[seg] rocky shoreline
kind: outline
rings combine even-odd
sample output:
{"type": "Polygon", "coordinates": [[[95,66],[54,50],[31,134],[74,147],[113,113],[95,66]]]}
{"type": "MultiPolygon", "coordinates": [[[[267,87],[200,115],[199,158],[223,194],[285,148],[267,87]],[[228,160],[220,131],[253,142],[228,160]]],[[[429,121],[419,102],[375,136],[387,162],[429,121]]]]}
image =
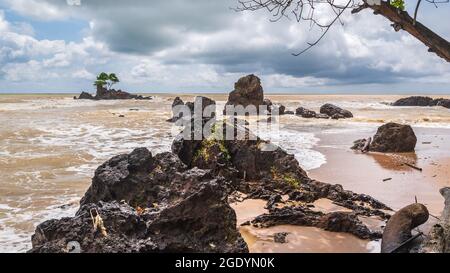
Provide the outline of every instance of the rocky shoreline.
{"type": "MultiPolygon", "coordinates": [[[[273,151],[265,151],[260,148],[270,144],[261,139],[249,140],[219,141],[208,139],[199,142],[178,138],[174,141],[172,153],[165,153],[154,156],[145,148],[137,149],[130,154],[112,158],[97,169],[90,188],[80,202],[81,206],[75,217],[48,221],[38,226],[32,240],[33,246],[32,252],[66,252],[68,243],[79,242],[82,252],[248,252],[248,248],[237,230],[235,213],[228,204],[228,198],[238,190],[248,194],[249,198],[260,198],[268,201],[271,207],[270,214],[257,217],[251,224],[268,226],[281,223],[320,227],[327,230],[352,233],[361,238],[380,238],[381,234],[373,233],[357,219],[356,215],[375,215],[387,220],[390,216],[382,211],[390,208],[370,197],[346,191],[339,185],[332,185],[311,180],[301,168],[293,156],[278,147],[273,151]],[[352,210],[352,213],[321,214],[310,210],[307,205],[322,197],[329,198],[352,210]],[[296,201],[295,205],[284,204],[284,208],[273,207],[281,202],[280,195],[289,195],[290,201],[296,201]],[[91,217],[93,212],[102,218],[102,225],[97,227],[91,217]]],[[[242,129],[226,122],[222,128],[236,132],[242,129]]]]}
{"type": "MultiPolygon", "coordinates": [[[[177,96],[171,106],[186,106],[191,117],[190,124],[173,140],[171,152],[154,155],[147,148],[139,148],[130,153],[111,158],[96,170],[91,185],[80,202],[80,208],[74,217],[46,221],[38,226],[33,236],[31,253],[59,253],[76,252],[91,253],[142,252],[211,253],[245,253],[250,250],[239,232],[235,211],[230,206],[231,202],[243,202],[236,196],[243,194],[249,199],[265,200],[267,212],[241,225],[262,228],[284,225],[313,227],[333,232],[345,232],[365,240],[382,240],[382,252],[449,252],[449,188],[440,191],[446,199],[446,208],[443,219],[418,243],[412,244],[414,237],[412,231],[429,219],[429,213],[423,204],[414,204],[396,212],[386,205],[370,196],[346,190],[340,185],[329,184],[311,179],[292,154],[252,134],[247,123],[241,124],[235,116],[229,116],[222,120],[216,120],[216,102],[206,97],[196,97],[195,101],[185,103],[177,96]],[[349,211],[342,212],[321,212],[314,209],[314,202],[325,198],[349,211]],[[371,217],[387,223],[384,232],[372,230],[359,217],[371,217]],[[207,106],[215,109],[207,117],[202,114],[207,106]],[[199,133],[203,136],[207,131],[208,135],[198,140],[193,136],[199,133]],[[224,138],[231,133],[233,139],[224,138]]],[[[353,149],[365,152],[376,152],[389,153],[414,151],[418,139],[409,125],[389,123],[381,127],[373,138],[356,141],[353,149]]],[[[246,105],[269,106],[269,115],[276,106],[281,114],[289,113],[283,105],[276,105],[264,98],[260,80],[253,74],[238,81],[226,105],[233,105],[238,102],[246,105]],[[250,99],[246,94],[258,93],[257,100],[250,99]]],[[[305,118],[353,118],[352,113],[332,104],[324,104],[319,114],[301,107],[297,109],[296,114],[305,118]]],[[[175,110],[169,122],[186,121],[186,116],[175,110]]],[[[286,234],[273,234],[280,243],[284,241],[286,234]]]]}

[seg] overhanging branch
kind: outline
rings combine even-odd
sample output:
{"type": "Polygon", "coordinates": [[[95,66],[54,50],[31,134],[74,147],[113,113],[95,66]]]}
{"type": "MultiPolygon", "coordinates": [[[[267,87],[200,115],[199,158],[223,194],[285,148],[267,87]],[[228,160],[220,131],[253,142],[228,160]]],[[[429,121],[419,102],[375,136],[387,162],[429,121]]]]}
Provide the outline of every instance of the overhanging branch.
{"type": "Polygon", "coordinates": [[[364,1],[363,6],[353,9],[352,13],[358,12],[365,8],[369,8],[373,10],[375,14],[381,15],[391,21],[393,26],[396,31],[403,30],[407,32],[419,40],[429,48],[428,52],[433,52],[450,63],[450,42],[449,42],[413,18],[405,11],[401,11],[382,0],[380,5],[369,5],[364,1]]]}

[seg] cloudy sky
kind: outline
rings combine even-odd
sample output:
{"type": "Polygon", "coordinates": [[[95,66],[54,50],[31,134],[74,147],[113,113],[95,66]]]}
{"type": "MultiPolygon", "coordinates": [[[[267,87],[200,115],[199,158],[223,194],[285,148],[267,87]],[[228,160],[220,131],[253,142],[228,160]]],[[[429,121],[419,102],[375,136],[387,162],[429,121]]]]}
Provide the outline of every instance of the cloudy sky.
{"type": "MultiPolygon", "coordinates": [[[[275,23],[269,21],[270,15],[265,12],[235,12],[231,8],[236,6],[236,0],[81,0],[81,5],[68,5],[78,0],[0,0],[0,92],[78,92],[82,90],[93,91],[92,83],[97,73],[104,71],[117,73],[123,82],[118,87],[135,92],[231,92],[234,83],[240,76],[251,73],[261,75],[266,92],[338,93],[450,93],[450,64],[427,52],[427,48],[406,33],[396,33],[384,18],[365,11],[356,15],[346,14],[343,20],[344,26],[336,25],[321,43],[310,51],[298,57],[291,54],[300,51],[321,32],[316,28],[310,28],[308,23],[299,24],[294,20],[285,19],[275,23]]],[[[448,40],[450,39],[450,4],[441,5],[438,10],[431,4],[423,3],[418,19],[448,40]]],[[[323,20],[328,18],[329,11],[317,9],[323,20]]],[[[412,10],[415,1],[406,0],[408,9],[412,10]]]]}

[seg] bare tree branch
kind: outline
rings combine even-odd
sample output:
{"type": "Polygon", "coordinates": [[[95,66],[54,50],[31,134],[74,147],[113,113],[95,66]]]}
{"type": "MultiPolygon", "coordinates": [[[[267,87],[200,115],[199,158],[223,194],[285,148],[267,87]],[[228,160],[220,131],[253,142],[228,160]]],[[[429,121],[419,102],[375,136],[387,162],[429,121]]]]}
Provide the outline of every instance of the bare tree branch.
{"type": "MultiPolygon", "coordinates": [[[[290,18],[293,16],[297,22],[304,21],[310,22],[310,27],[318,27],[322,32],[319,38],[313,42],[309,42],[307,48],[298,53],[293,55],[297,56],[307,51],[316,45],[324,38],[331,28],[337,22],[343,24],[341,17],[346,10],[351,10],[352,15],[366,9],[372,9],[374,13],[381,15],[393,23],[392,25],[395,31],[403,30],[409,33],[428,47],[430,52],[434,52],[440,57],[450,62],[450,43],[417,21],[418,10],[422,0],[418,0],[413,18],[405,11],[403,11],[391,5],[389,0],[385,1],[380,1],[380,4],[374,4],[374,1],[364,0],[349,0],[345,2],[337,0],[238,0],[238,7],[234,9],[237,11],[250,11],[265,10],[272,14],[271,21],[276,22],[283,18],[290,18]],[[327,22],[323,22],[324,17],[320,18],[316,15],[316,9],[326,7],[334,16],[327,22]]],[[[424,0],[436,6],[443,3],[449,3],[449,0],[424,0]]]]}

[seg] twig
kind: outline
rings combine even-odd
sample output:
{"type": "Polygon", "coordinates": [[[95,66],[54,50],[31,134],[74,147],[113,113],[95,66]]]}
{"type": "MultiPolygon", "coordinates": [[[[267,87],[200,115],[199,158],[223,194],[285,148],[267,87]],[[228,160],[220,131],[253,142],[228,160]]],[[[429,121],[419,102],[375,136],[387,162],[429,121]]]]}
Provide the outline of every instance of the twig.
{"type": "Polygon", "coordinates": [[[392,178],[387,178],[382,180],[384,181],[382,182],[386,182],[392,180],[392,178]]]}
{"type": "Polygon", "coordinates": [[[416,21],[419,8],[420,4],[421,4],[421,0],[418,0],[415,10],[413,23],[414,27],[416,25],[416,21]]]}
{"type": "Polygon", "coordinates": [[[405,163],[403,164],[409,167],[419,171],[422,172],[423,170],[424,169],[420,168],[408,163],[405,163]]]}

